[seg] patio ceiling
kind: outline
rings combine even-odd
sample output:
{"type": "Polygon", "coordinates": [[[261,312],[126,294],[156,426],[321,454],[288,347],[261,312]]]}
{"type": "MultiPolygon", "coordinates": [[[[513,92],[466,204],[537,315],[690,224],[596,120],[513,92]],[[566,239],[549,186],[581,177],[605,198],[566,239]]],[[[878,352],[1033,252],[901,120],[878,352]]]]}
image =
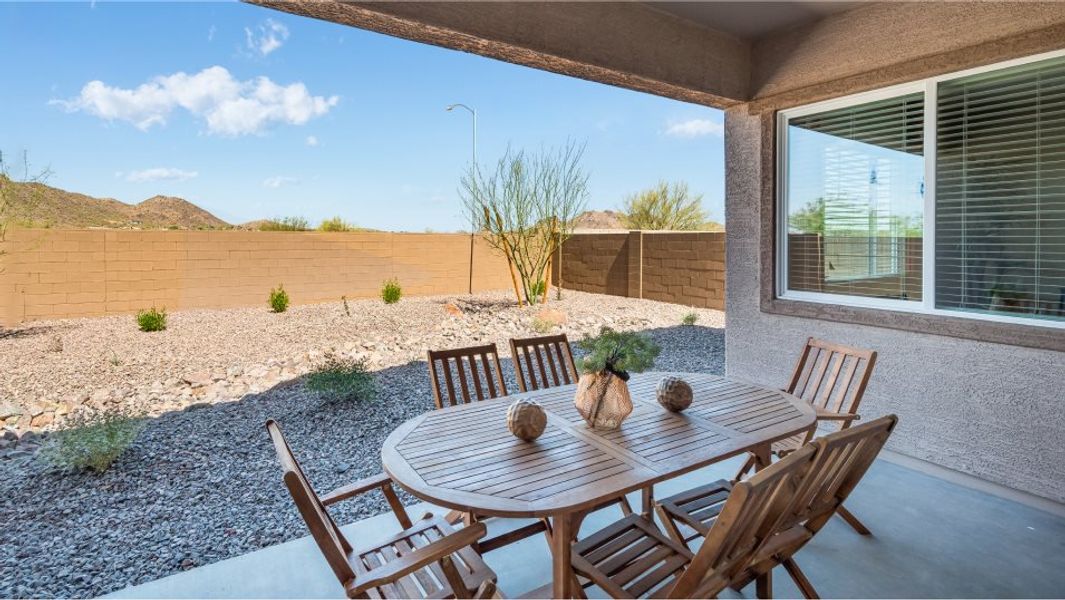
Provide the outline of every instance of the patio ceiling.
{"type": "Polygon", "coordinates": [[[244,0],[254,4],[590,80],[723,109],[749,102],[750,112],[761,112],[937,74],[947,65],[1000,61],[1058,48],[1065,35],[1065,3],[1031,2],[1019,11],[1009,2],[621,2],[345,2],[337,0],[244,0]],[[1001,47],[988,47],[985,42],[995,39],[1005,40],[1001,47]]]}

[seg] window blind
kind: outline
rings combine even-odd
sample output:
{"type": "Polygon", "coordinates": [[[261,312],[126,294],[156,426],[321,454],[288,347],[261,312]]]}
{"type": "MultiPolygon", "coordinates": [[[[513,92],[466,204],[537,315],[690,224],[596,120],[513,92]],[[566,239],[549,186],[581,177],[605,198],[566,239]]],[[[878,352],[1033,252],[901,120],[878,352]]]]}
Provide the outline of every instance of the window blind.
{"type": "Polygon", "coordinates": [[[923,200],[923,94],[917,93],[814,114],[792,117],[788,122],[788,283],[791,290],[910,300],[921,298],[921,248],[923,200]]]}
{"type": "Polygon", "coordinates": [[[1065,59],[1057,58],[942,82],[938,85],[935,224],[935,267],[936,307],[954,310],[1010,313],[1017,315],[1057,319],[1065,317],[1065,59]]]}

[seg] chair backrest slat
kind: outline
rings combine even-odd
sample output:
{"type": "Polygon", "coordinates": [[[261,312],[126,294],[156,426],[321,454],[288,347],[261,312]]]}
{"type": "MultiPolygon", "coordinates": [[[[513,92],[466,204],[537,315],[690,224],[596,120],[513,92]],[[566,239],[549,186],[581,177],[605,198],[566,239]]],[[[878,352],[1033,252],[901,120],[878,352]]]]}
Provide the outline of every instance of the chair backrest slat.
{"type": "Polygon", "coordinates": [[[877,355],[875,351],[855,348],[820,340],[811,337],[806,342],[786,391],[819,408],[836,413],[856,413],[874,367],[877,355]]]}
{"type": "Polygon", "coordinates": [[[515,370],[521,391],[525,392],[571,384],[577,382],[577,373],[568,340],[565,334],[519,339],[511,339],[510,344],[515,370]]]}
{"type": "Polygon", "coordinates": [[[441,408],[499,397],[507,394],[506,388],[495,344],[428,352],[428,366],[436,408],[441,408]],[[459,388],[456,392],[456,377],[459,388]]]}
{"type": "Polygon", "coordinates": [[[344,584],[355,577],[355,572],[348,558],[352,547],[326,509],[313,489],[295,458],[288,444],[275,421],[269,420],[266,425],[282,468],[284,482],[311,534],[339,581],[344,584]]]}
{"type": "Polygon", "coordinates": [[[897,423],[897,417],[889,415],[867,423],[830,434],[806,445],[745,481],[735,484],[722,510],[686,571],[679,576],[668,595],[674,598],[711,597],[728,586],[743,585],[792,556],[808,543],[837,511],[871,466],[897,423]]]}
{"type": "Polygon", "coordinates": [[[751,560],[757,551],[778,529],[780,522],[794,511],[795,494],[812,463],[815,452],[812,446],[807,445],[756,474],[748,480],[736,483],[707,537],[686,570],[677,579],[668,596],[676,598],[693,598],[714,596],[747,569],[751,560]]]}

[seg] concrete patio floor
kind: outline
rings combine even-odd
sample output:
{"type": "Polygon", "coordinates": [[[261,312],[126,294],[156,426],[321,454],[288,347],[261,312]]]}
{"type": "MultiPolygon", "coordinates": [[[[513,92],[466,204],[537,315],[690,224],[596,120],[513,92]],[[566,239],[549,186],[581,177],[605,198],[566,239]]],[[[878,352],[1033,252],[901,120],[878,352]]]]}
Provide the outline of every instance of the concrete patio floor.
{"type": "MultiPolygon", "coordinates": [[[[862,538],[836,518],[796,558],[823,597],[1065,597],[1065,517],[944,479],[882,458],[876,463],[846,504],[875,534],[862,538]]],[[[343,597],[342,590],[312,540],[306,537],[117,592],[112,598],[312,598],[343,597]]],[[[485,561],[497,572],[503,593],[512,598],[540,587],[550,579],[550,561],[545,538],[537,536],[486,555],[485,561]]],[[[391,514],[384,514],[343,527],[356,547],[393,534],[399,528],[391,514]]],[[[734,473],[739,463],[734,459],[656,486],[659,497],[734,473]]],[[[621,516],[619,511],[612,507],[588,516],[581,531],[585,535],[621,516]]],[[[781,568],[774,573],[774,592],[777,597],[797,597],[798,591],[781,568]]],[[[409,511],[416,517],[426,511],[447,512],[420,504],[409,511]]],[[[730,597],[754,597],[753,585],[730,597]]],[[[493,521],[491,527],[512,527],[514,522],[493,521]]],[[[603,596],[598,590],[589,590],[592,597],[603,596]]]]}

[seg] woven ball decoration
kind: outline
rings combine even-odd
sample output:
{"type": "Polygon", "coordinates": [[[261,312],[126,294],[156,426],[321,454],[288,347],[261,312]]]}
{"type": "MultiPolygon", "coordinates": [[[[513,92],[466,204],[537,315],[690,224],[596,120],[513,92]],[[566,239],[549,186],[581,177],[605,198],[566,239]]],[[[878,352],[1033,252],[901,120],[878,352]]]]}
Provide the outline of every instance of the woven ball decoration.
{"type": "Polygon", "coordinates": [[[534,401],[528,400],[516,400],[509,408],[507,414],[507,425],[512,434],[521,439],[528,441],[536,440],[544,431],[547,421],[547,414],[541,405],[534,401]]]}
{"type": "Polygon", "coordinates": [[[693,398],[693,392],[691,387],[685,380],[675,377],[670,376],[662,379],[657,386],[657,400],[665,409],[675,412],[683,411],[691,405],[693,398]]]}

